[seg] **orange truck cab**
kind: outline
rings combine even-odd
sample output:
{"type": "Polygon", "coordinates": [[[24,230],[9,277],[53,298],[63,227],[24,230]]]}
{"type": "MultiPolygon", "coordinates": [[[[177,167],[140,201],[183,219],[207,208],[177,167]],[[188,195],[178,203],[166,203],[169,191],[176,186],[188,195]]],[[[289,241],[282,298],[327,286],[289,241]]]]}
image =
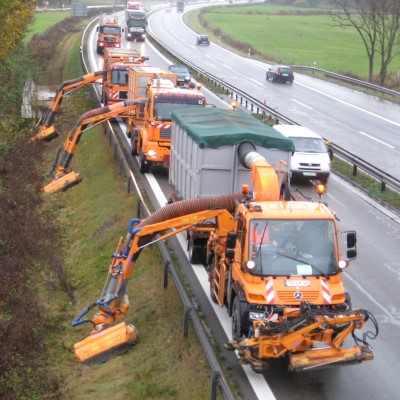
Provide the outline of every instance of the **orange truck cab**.
{"type": "Polygon", "coordinates": [[[106,72],[106,76],[103,85],[102,102],[104,105],[108,105],[127,100],[128,84],[128,68],[132,65],[145,65],[145,61],[149,58],[140,55],[137,51],[133,50],[106,48],[104,51],[104,69],[106,72]]]}
{"type": "Polygon", "coordinates": [[[97,28],[98,35],[97,40],[97,54],[103,54],[105,48],[121,48],[121,35],[123,30],[120,25],[118,17],[111,15],[101,15],[99,18],[99,25],[97,28]]]}
{"type": "Polygon", "coordinates": [[[157,67],[143,66],[130,66],[128,76],[128,99],[149,98],[149,102],[139,107],[128,123],[128,135],[131,139],[131,151],[134,156],[138,155],[141,173],[148,172],[152,166],[168,167],[170,158],[172,121],[171,114],[174,109],[201,107],[205,107],[206,101],[204,94],[194,89],[184,89],[176,87],[177,83],[177,76],[169,71],[157,67]]]}

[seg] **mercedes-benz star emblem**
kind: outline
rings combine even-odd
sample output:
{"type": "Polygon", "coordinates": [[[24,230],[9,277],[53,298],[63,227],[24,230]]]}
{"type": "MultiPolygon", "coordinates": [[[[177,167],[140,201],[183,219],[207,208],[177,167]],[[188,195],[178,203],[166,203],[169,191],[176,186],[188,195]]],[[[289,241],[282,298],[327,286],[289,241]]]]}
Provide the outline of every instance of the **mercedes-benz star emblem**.
{"type": "Polygon", "coordinates": [[[294,298],[297,300],[301,300],[303,298],[303,294],[300,292],[295,292],[294,294],[294,298]]]}

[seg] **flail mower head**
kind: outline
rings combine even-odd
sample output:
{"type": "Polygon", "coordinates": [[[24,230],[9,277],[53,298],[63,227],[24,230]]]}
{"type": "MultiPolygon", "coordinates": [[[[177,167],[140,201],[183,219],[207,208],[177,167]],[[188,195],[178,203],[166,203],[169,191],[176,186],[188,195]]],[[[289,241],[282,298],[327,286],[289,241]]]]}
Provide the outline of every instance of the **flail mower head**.
{"type": "Polygon", "coordinates": [[[64,191],[71,187],[72,186],[81,182],[80,174],[73,171],[72,171],[54,179],[54,180],[47,185],[43,189],[45,193],[55,193],[59,191],[64,191]]]}
{"type": "Polygon", "coordinates": [[[129,350],[138,341],[138,333],[136,329],[133,325],[122,322],[95,333],[90,334],[89,336],[74,345],[74,353],[77,360],[83,364],[88,365],[92,365],[104,362],[129,350]]]}
{"type": "Polygon", "coordinates": [[[38,141],[36,140],[50,141],[59,136],[59,134],[56,130],[54,126],[53,125],[46,128],[42,129],[41,130],[39,133],[31,138],[30,141],[31,142],[38,141]]]}

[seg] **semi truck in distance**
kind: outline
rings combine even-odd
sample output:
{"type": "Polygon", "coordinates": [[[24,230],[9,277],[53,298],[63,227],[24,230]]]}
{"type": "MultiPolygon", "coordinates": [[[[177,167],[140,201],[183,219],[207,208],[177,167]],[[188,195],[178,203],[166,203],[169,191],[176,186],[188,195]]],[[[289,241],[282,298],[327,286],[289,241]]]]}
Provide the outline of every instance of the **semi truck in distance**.
{"type": "Polygon", "coordinates": [[[125,36],[126,40],[131,41],[135,40],[138,41],[145,41],[145,36],[147,28],[147,19],[146,12],[140,9],[133,9],[127,8],[125,11],[125,21],[126,25],[125,30],[125,36]]]}
{"type": "Polygon", "coordinates": [[[184,0],[177,0],[176,2],[176,6],[177,12],[183,12],[184,10],[184,0]]]}

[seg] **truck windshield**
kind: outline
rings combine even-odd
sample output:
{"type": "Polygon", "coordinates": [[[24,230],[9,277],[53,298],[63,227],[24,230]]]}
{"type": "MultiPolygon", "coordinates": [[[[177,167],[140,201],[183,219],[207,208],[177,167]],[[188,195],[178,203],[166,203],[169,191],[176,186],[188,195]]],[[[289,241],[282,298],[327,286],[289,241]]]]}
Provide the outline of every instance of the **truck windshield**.
{"type": "Polygon", "coordinates": [[[338,272],[336,257],[334,226],[333,221],[327,220],[265,220],[251,220],[249,232],[249,260],[255,261],[255,269],[249,270],[251,274],[261,276],[325,276],[334,274],[338,272]]]}
{"type": "Polygon", "coordinates": [[[127,26],[128,28],[133,27],[146,27],[147,25],[147,21],[143,19],[131,19],[127,21],[127,26]]]}
{"type": "Polygon", "coordinates": [[[204,107],[206,103],[204,96],[195,96],[183,95],[174,97],[170,96],[166,97],[161,97],[157,96],[154,103],[154,119],[161,121],[172,121],[171,114],[174,111],[178,109],[185,109],[202,106],[204,107]]]}
{"type": "Polygon", "coordinates": [[[111,84],[116,85],[128,86],[128,71],[125,67],[125,69],[113,69],[111,75],[111,84]]]}
{"type": "Polygon", "coordinates": [[[101,28],[100,26],[100,32],[104,34],[116,35],[120,35],[121,33],[121,28],[117,26],[115,27],[102,26],[101,28]]]}
{"type": "Polygon", "coordinates": [[[305,152],[326,153],[327,149],[325,143],[322,139],[317,138],[297,137],[292,137],[290,138],[293,142],[295,147],[295,151],[300,152],[305,152]]]}

